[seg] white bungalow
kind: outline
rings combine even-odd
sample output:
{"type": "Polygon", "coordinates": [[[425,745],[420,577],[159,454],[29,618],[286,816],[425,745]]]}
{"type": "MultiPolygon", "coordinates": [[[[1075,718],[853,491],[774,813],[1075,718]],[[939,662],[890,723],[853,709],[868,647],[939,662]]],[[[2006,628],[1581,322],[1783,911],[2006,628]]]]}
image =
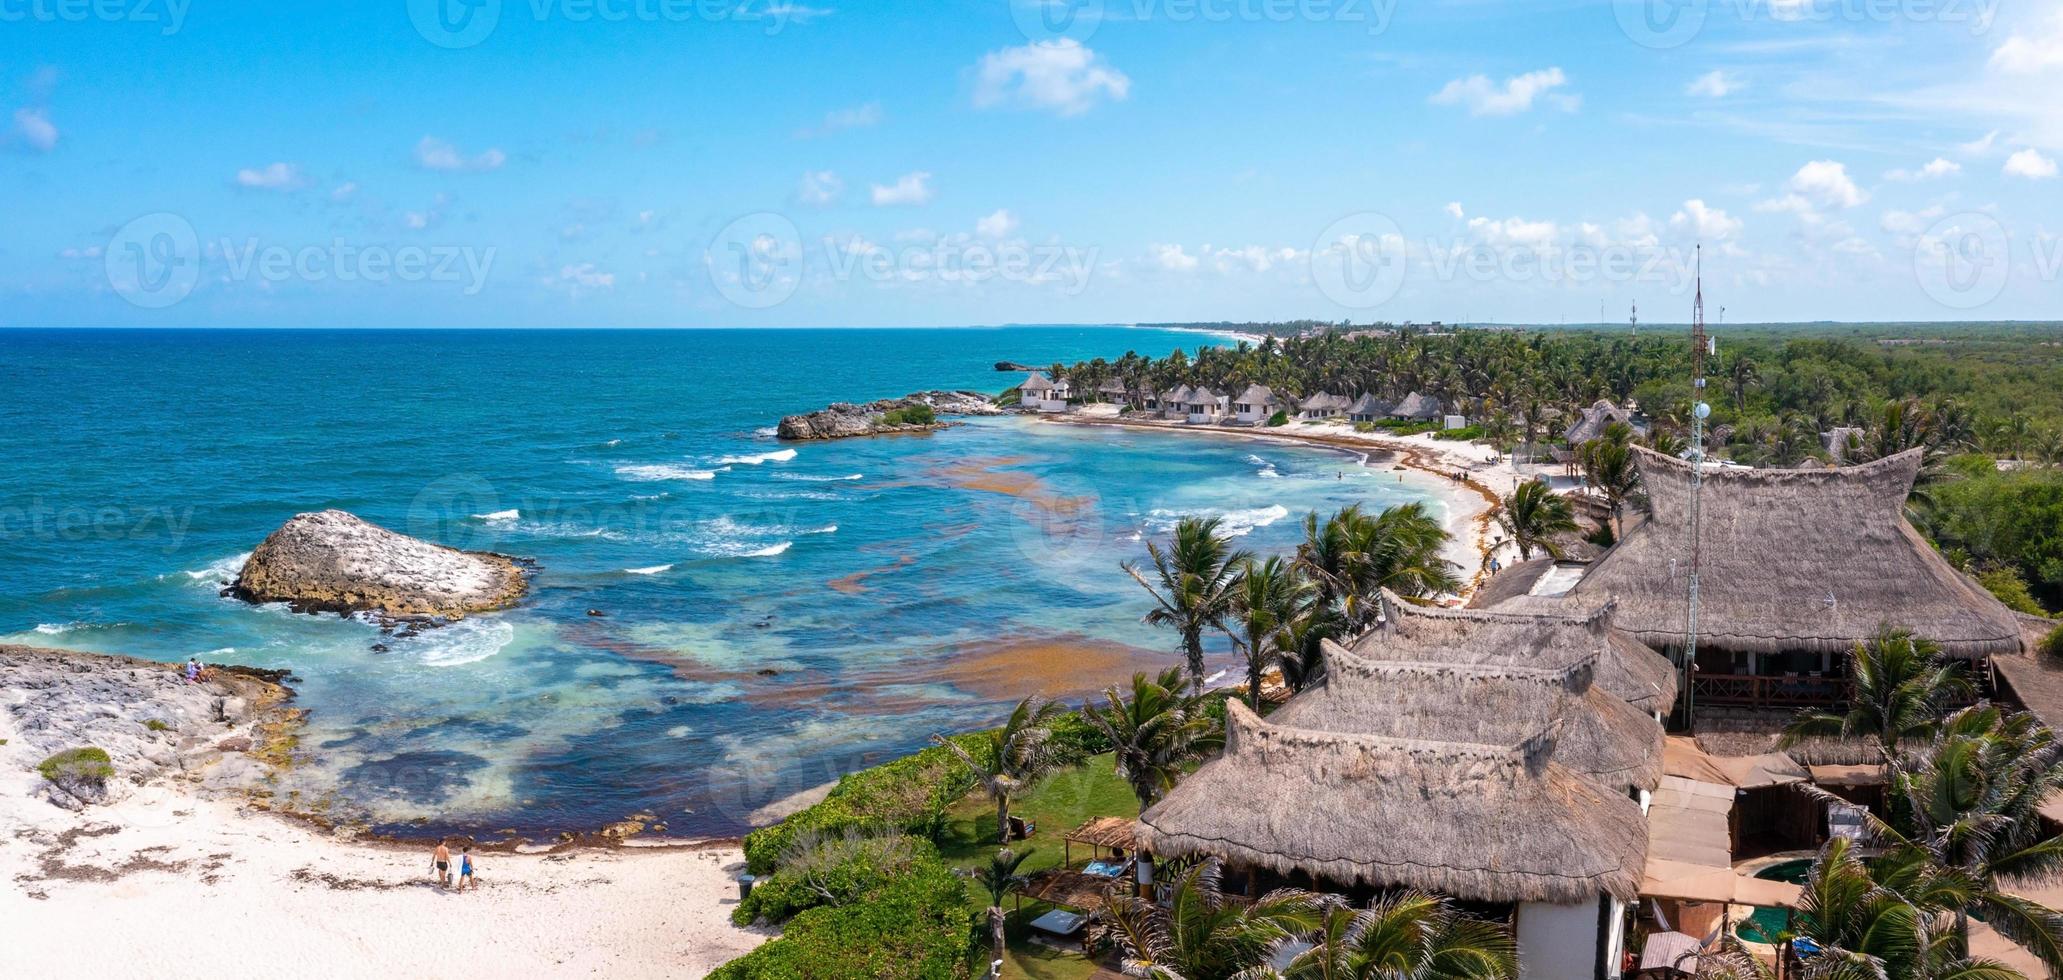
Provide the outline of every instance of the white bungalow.
{"type": "Polygon", "coordinates": [[[1096,401],[1126,406],[1130,404],[1130,393],[1121,380],[1113,377],[1104,381],[1096,387],[1096,401]]]}
{"type": "Polygon", "coordinates": [[[1303,400],[1298,407],[1298,418],[1310,420],[1336,417],[1348,411],[1352,404],[1345,396],[1321,392],[1303,400]]]}
{"type": "Polygon", "coordinates": [[[1351,421],[1359,423],[1364,422],[1372,423],[1387,418],[1392,406],[1370,393],[1365,392],[1346,409],[1351,421]]]}
{"type": "Polygon", "coordinates": [[[1188,385],[1180,385],[1161,394],[1159,401],[1162,413],[1165,418],[1177,420],[1186,419],[1188,412],[1188,405],[1193,391],[1188,385]]]}
{"type": "Polygon", "coordinates": [[[1186,421],[1192,424],[1210,424],[1216,422],[1227,412],[1229,397],[1219,394],[1203,385],[1192,389],[1186,403],[1187,407],[1186,421]]]}
{"type": "Polygon", "coordinates": [[[1041,372],[1033,371],[1020,386],[1020,405],[1041,412],[1058,413],[1067,411],[1068,386],[1064,380],[1056,382],[1047,378],[1041,372]]]}
{"type": "Polygon", "coordinates": [[[1286,407],[1284,401],[1268,387],[1256,384],[1250,386],[1232,400],[1231,407],[1237,421],[1243,424],[1256,425],[1266,422],[1274,413],[1286,407]]]}

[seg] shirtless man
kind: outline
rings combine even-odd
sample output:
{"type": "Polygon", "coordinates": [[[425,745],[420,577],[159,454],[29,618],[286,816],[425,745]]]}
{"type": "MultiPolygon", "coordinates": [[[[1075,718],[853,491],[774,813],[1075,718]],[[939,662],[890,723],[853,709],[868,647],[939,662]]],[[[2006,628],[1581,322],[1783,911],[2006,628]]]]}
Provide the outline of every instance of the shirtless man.
{"type": "Polygon", "coordinates": [[[440,887],[450,887],[451,883],[450,866],[450,854],[444,841],[440,840],[433,853],[432,860],[433,871],[439,880],[440,887]]]}

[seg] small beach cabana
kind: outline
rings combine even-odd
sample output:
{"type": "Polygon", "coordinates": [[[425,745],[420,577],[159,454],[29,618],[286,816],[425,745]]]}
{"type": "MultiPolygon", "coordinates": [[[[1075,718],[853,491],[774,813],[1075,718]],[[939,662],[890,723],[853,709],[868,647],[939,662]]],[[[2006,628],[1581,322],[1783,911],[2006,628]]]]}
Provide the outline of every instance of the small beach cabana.
{"type": "Polygon", "coordinates": [[[1352,422],[1374,422],[1387,418],[1392,406],[1370,393],[1364,392],[1346,410],[1352,422]]]}
{"type": "Polygon", "coordinates": [[[1042,412],[1064,412],[1067,407],[1067,390],[1063,382],[1056,382],[1047,378],[1042,372],[1034,371],[1019,386],[1021,405],[1042,412]]]}
{"type": "Polygon", "coordinates": [[[1160,408],[1163,416],[1169,419],[1186,419],[1188,412],[1188,404],[1193,391],[1188,385],[1180,385],[1161,394],[1159,398],[1160,408]]]}
{"type": "Polygon", "coordinates": [[[1442,414],[1442,407],[1437,399],[1414,391],[1389,411],[1388,418],[1416,422],[1428,422],[1438,420],[1442,414]]]}
{"type": "Polygon", "coordinates": [[[1284,402],[1268,387],[1255,384],[1249,386],[1232,401],[1232,410],[1237,421],[1243,424],[1255,425],[1267,421],[1275,412],[1284,408],[1284,402]]]}
{"type": "Polygon", "coordinates": [[[1186,421],[1192,424],[1210,424],[1218,421],[1225,412],[1228,404],[1228,397],[1217,393],[1205,386],[1199,386],[1190,391],[1187,401],[1186,421]]]}
{"type": "Polygon", "coordinates": [[[1581,410],[1565,432],[1564,443],[1572,449],[1602,436],[1606,428],[1613,423],[1623,423],[1634,426],[1634,413],[1606,399],[1599,399],[1590,406],[1581,410]]]}
{"type": "Polygon", "coordinates": [[[1299,404],[1297,414],[1300,419],[1313,420],[1336,417],[1346,412],[1352,403],[1343,396],[1321,392],[1305,399],[1299,404]]]}
{"type": "MultiPolygon", "coordinates": [[[[1694,696],[1701,705],[1791,707],[1828,703],[1846,696],[1847,654],[1885,625],[1909,627],[1940,644],[1948,656],[1974,661],[2018,651],[2022,639],[2013,614],[1987,591],[1955,570],[1904,520],[1903,505],[1921,466],[1921,449],[1856,466],[1834,469],[1706,468],[1701,503],[1699,651],[1694,696]]],[[[1614,626],[1656,649],[1681,650],[1685,640],[1689,536],[1690,463],[1635,446],[1636,459],[1650,503],[1648,520],[1633,528],[1561,598],[1519,596],[1498,604],[1495,609],[1534,610],[1615,602],[1614,626]]],[[[1813,763],[1857,760],[1803,759],[1813,763]]]]}
{"type": "Polygon", "coordinates": [[[1097,401],[1120,405],[1128,405],[1130,401],[1128,390],[1122,381],[1116,378],[1110,378],[1100,383],[1096,389],[1097,401]]]}

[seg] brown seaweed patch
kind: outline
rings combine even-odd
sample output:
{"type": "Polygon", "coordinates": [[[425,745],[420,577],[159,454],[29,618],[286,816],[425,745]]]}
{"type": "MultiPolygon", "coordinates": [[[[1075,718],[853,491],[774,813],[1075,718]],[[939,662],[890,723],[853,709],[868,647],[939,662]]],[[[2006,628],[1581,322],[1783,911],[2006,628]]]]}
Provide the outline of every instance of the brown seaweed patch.
{"type": "Polygon", "coordinates": [[[1131,677],[1134,672],[1159,670],[1172,663],[1170,654],[1072,633],[1045,636],[981,641],[959,645],[928,677],[988,700],[1014,700],[1035,693],[1050,697],[1067,697],[1090,694],[1131,677]]]}

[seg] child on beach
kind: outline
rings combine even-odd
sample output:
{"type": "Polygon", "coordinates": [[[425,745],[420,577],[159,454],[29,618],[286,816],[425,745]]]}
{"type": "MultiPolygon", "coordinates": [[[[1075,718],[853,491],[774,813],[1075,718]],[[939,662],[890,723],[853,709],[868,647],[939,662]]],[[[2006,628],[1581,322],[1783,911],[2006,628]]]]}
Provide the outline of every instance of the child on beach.
{"type": "Polygon", "coordinates": [[[475,885],[473,866],[470,854],[470,846],[462,846],[460,872],[457,890],[462,892],[475,885]]]}

